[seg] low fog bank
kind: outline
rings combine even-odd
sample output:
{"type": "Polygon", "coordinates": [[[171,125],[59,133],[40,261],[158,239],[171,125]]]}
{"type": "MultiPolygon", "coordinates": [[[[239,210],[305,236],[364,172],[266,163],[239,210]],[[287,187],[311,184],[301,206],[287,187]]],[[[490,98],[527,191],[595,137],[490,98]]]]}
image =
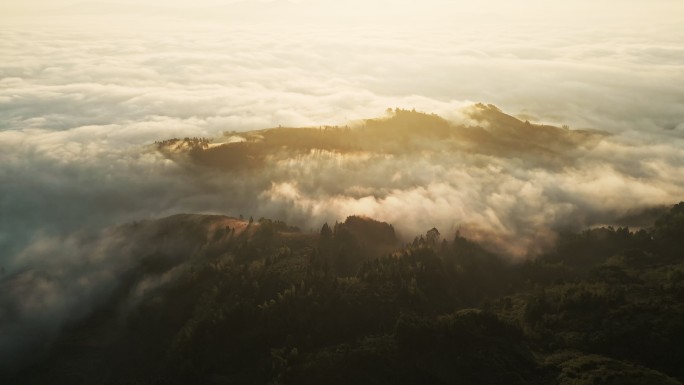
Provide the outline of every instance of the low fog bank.
{"type": "Polygon", "coordinates": [[[2,132],[0,177],[9,182],[3,185],[0,247],[4,250],[0,265],[9,273],[29,266],[18,255],[25,248],[45,237],[66,236],[77,230],[103,228],[113,224],[183,212],[216,213],[281,219],[306,229],[315,229],[325,222],[333,223],[355,213],[391,223],[408,240],[434,226],[446,234],[458,231],[484,243],[486,247],[516,258],[532,257],[552,245],[556,232],[600,225],[640,224],[623,218],[638,217],[642,211],[675,203],[684,195],[684,163],[681,140],[647,142],[594,131],[578,131],[521,122],[491,106],[479,105],[454,111],[455,120],[446,120],[437,116],[402,110],[399,115],[336,128],[317,128],[327,143],[313,141],[297,148],[295,142],[305,140],[290,132],[276,130],[218,135],[199,156],[192,156],[189,147],[160,145],[108,148],[112,139],[89,137],[88,129],[60,131],[31,130],[2,132]],[[271,144],[259,148],[260,142],[271,144]]]}
{"type": "Polygon", "coordinates": [[[283,219],[308,228],[316,228],[325,221],[334,222],[354,213],[392,223],[408,240],[434,226],[448,233],[460,232],[483,243],[486,247],[514,258],[532,257],[552,245],[557,231],[574,231],[587,227],[605,225],[649,225],[636,219],[643,214],[678,201],[684,191],[682,161],[678,141],[650,145],[638,144],[621,137],[595,131],[580,131],[520,121],[491,106],[479,104],[459,111],[463,118],[456,123],[431,115],[413,111],[393,110],[387,118],[357,122],[355,126],[323,127],[308,129],[275,129],[242,134],[228,133],[210,143],[193,144],[173,141],[159,144],[159,150],[194,175],[203,174],[229,196],[232,206],[238,200],[262,215],[283,219]]]}
{"type": "Polygon", "coordinates": [[[26,365],[39,360],[50,351],[55,339],[66,326],[101,311],[112,316],[123,315],[141,299],[154,292],[155,288],[172,280],[180,270],[187,271],[195,261],[198,253],[216,229],[230,226],[239,237],[249,223],[238,219],[220,216],[176,215],[159,220],[134,222],[101,230],[82,230],[63,236],[43,236],[35,240],[15,257],[24,265],[19,271],[5,273],[0,283],[0,376],[22,369],[26,365]]]}

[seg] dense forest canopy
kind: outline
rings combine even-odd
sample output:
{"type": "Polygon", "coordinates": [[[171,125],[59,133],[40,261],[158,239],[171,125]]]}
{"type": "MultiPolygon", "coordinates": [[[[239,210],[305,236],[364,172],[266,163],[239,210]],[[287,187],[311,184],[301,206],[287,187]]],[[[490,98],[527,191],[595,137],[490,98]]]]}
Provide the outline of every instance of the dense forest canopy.
{"type": "Polygon", "coordinates": [[[672,207],[647,229],[601,227],[561,235],[555,247],[537,258],[520,263],[491,252],[457,233],[443,234],[436,227],[404,244],[397,238],[392,225],[353,215],[340,223],[324,224],[313,234],[277,220],[198,215],[177,215],[159,220],[130,223],[110,230],[121,239],[115,246],[122,258],[135,254],[134,262],[95,310],[65,325],[53,338],[23,356],[11,368],[3,367],[5,382],[20,384],[226,384],[233,383],[310,384],[383,383],[412,384],[679,384],[684,378],[680,360],[684,353],[684,256],[684,201],[672,207]]]}

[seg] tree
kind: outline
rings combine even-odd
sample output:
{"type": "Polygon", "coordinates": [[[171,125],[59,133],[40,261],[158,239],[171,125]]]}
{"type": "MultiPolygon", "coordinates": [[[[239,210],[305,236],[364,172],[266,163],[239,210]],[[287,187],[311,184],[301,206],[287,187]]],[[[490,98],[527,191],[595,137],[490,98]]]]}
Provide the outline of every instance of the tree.
{"type": "Polygon", "coordinates": [[[427,242],[430,247],[436,248],[439,243],[440,238],[440,234],[438,230],[437,229],[433,227],[433,228],[429,230],[426,234],[427,242]]]}
{"type": "Polygon", "coordinates": [[[332,230],[330,227],[326,222],[322,227],[320,231],[320,235],[321,239],[328,239],[332,238],[333,234],[332,230]]]}

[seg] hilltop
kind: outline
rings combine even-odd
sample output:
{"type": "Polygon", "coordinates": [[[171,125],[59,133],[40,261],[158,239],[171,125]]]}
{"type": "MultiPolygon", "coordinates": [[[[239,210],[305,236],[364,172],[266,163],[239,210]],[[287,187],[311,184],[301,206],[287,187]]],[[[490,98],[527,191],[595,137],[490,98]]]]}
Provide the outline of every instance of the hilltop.
{"type": "Polygon", "coordinates": [[[605,134],[589,130],[575,130],[542,124],[533,124],[506,114],[493,105],[477,104],[466,110],[467,123],[455,123],[433,114],[401,109],[388,110],[386,117],[360,121],[351,126],[295,127],[280,127],[241,133],[231,132],[215,139],[198,138],[170,139],[157,143],[157,150],[178,161],[181,154],[186,154],[194,164],[229,171],[251,170],[317,151],[339,154],[369,153],[399,156],[415,156],[428,151],[439,151],[474,153],[506,158],[519,158],[552,166],[571,161],[576,150],[595,146],[605,134]]]}

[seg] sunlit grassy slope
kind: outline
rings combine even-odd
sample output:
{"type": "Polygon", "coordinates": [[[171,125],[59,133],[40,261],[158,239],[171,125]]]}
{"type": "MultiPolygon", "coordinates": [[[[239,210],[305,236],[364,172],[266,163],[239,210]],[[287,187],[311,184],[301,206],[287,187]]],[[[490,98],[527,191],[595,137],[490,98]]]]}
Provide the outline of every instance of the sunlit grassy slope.
{"type": "Polygon", "coordinates": [[[331,126],[300,128],[282,127],[242,133],[226,133],[224,138],[206,139],[172,139],[156,143],[159,150],[173,157],[178,155],[178,150],[189,154],[193,162],[205,166],[226,170],[247,170],[264,166],[314,151],[325,151],[340,154],[351,154],[368,152],[408,157],[436,151],[461,152],[480,154],[498,157],[515,157],[550,166],[565,164],[571,162],[576,150],[596,145],[603,135],[598,131],[574,130],[547,125],[532,124],[503,113],[493,105],[476,104],[466,112],[466,122],[454,123],[435,115],[408,110],[388,110],[386,117],[361,121],[349,126],[331,126]]]}

